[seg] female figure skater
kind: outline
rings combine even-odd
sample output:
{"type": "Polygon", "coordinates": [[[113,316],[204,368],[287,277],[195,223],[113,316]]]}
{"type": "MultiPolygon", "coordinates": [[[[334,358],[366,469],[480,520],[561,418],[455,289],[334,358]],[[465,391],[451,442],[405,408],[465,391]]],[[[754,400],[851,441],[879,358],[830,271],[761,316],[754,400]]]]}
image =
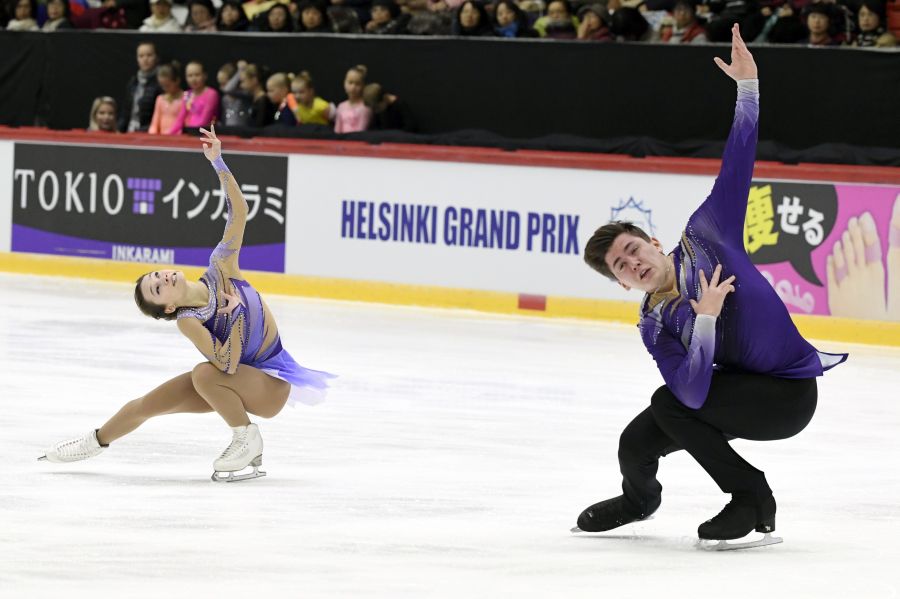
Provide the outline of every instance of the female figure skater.
{"type": "Polygon", "coordinates": [[[54,462],[72,462],[96,456],[111,443],[134,430],[149,418],[165,414],[217,412],[233,430],[232,441],[215,462],[213,480],[231,482],[265,475],[258,469],[262,462],[263,442],[257,425],[250,422],[248,413],[267,418],[277,415],[291,396],[305,403],[316,403],[321,400],[331,374],[302,368],[283,348],[272,313],[257,291],[243,278],[238,261],[249,207],[235,179],[221,157],[221,142],[212,131],[201,129],[204,154],[214,167],[226,192],[228,216],[223,238],[212,253],[208,269],[198,281],[188,281],[181,271],[163,270],[148,273],[137,279],[135,300],[142,312],[156,319],[177,320],[178,329],[197,347],[207,360],[167,382],[140,398],[127,403],[104,425],[82,437],[58,443],[48,449],[42,458],[54,462]],[[249,466],[253,467],[253,473],[234,475],[249,466]]]}

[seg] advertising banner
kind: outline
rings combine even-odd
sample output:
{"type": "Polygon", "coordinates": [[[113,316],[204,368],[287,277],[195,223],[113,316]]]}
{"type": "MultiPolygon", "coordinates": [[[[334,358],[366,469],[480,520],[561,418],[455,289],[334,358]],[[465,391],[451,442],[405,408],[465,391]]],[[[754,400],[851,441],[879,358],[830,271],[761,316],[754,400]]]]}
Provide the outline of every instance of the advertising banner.
{"type": "MultiPolygon", "coordinates": [[[[26,143],[15,143],[12,176],[12,202],[11,250],[15,251],[102,258],[125,261],[204,266],[223,233],[227,211],[224,192],[215,173],[200,152],[26,143]]],[[[287,175],[286,157],[231,154],[227,158],[249,205],[248,223],[240,260],[242,269],[284,272],[287,175]]]]}
{"type": "Polygon", "coordinates": [[[751,258],[792,312],[877,320],[900,321],[900,186],[852,185],[766,181],[756,180],[751,187],[745,224],[745,246],[751,258]]]}
{"type": "MultiPolygon", "coordinates": [[[[630,220],[661,241],[665,249],[675,248],[684,225],[712,188],[715,177],[403,160],[294,155],[289,162],[289,182],[297,212],[289,225],[287,273],[579,298],[639,300],[638,294],[627,292],[590,270],[582,261],[581,251],[595,228],[611,220],[630,220]]],[[[756,180],[749,193],[745,226],[745,244],[748,254],[793,313],[900,321],[900,187],[756,180]]]]}
{"type": "Polygon", "coordinates": [[[14,143],[6,141],[0,141],[0,252],[10,252],[10,246],[11,216],[12,204],[12,185],[11,185],[13,170],[13,157],[14,143]]]}
{"type": "Polygon", "coordinates": [[[585,266],[581,251],[594,230],[611,219],[631,220],[662,241],[665,247],[674,247],[692,210],[706,197],[714,180],[709,177],[594,171],[590,170],[320,156],[292,155],[289,166],[289,184],[295,211],[288,226],[287,272],[295,274],[580,298],[639,299],[585,266]]]}

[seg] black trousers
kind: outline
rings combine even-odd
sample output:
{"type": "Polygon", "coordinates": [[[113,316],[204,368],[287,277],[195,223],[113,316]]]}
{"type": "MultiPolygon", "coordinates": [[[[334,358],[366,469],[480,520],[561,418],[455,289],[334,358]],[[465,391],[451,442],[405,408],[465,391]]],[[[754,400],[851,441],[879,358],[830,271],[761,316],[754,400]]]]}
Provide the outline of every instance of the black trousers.
{"type": "Polygon", "coordinates": [[[666,386],[661,387],[652,395],[651,406],[642,412],[626,427],[621,436],[618,455],[623,481],[623,491],[631,507],[643,517],[652,513],[660,506],[662,486],[656,479],[659,458],[680,449],[685,449],[706,471],[724,492],[746,494],[761,498],[771,494],[764,473],[745,461],[728,443],[734,438],[763,441],[789,438],[803,430],[813,417],[817,403],[816,379],[786,379],[752,373],[714,372],[706,401],[700,409],[694,410],[684,406],[666,386]]]}

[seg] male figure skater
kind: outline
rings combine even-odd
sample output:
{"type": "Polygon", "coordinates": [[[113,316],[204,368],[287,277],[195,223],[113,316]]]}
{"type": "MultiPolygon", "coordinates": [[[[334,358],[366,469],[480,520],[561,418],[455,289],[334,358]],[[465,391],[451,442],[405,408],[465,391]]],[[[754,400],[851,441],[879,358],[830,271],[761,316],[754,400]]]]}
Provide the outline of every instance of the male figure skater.
{"type": "Polygon", "coordinates": [[[780,298],[753,265],[744,248],[744,222],[754,162],[758,128],[759,102],[757,67],[734,24],[731,65],[716,57],[716,64],[737,83],[738,95],[734,119],[716,182],[710,195],[689,219],[678,247],[664,255],[660,242],[630,223],[612,222],[598,229],[586,245],[584,259],[591,267],[626,288],[644,291],[639,330],[666,383],[653,394],[650,405],[622,431],[618,455],[623,481],[623,495],[590,506],[578,517],[577,528],[589,532],[606,531],[649,516],[660,506],[662,488],[656,477],[659,457],[684,448],[732,499],[718,515],[699,526],[700,539],[738,539],[755,530],[766,533],[762,540],[739,546],[752,546],[781,541],[768,535],[775,529],[776,504],[764,473],[749,464],[729,446],[729,439],[771,440],[789,438],[804,429],[814,415],[817,399],[816,377],[848,357],[821,353],[800,336],[780,298]]]}

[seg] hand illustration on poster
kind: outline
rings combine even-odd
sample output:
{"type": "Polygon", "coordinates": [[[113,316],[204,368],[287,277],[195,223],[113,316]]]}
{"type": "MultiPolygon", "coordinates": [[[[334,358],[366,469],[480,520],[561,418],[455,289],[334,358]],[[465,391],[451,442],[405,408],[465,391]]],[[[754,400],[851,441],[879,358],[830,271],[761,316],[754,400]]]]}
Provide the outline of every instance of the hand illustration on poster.
{"type": "Polygon", "coordinates": [[[900,321],[900,188],[895,186],[855,185],[755,181],[750,191],[744,233],[745,247],[749,256],[792,312],[872,320],[900,321]]]}
{"type": "Polygon", "coordinates": [[[827,256],[827,268],[829,311],[834,316],[854,318],[900,321],[900,194],[898,194],[893,207],[888,233],[889,241],[886,256],[882,256],[882,245],[873,215],[868,211],[849,219],[847,228],[833,246],[832,253],[827,256]]]}

